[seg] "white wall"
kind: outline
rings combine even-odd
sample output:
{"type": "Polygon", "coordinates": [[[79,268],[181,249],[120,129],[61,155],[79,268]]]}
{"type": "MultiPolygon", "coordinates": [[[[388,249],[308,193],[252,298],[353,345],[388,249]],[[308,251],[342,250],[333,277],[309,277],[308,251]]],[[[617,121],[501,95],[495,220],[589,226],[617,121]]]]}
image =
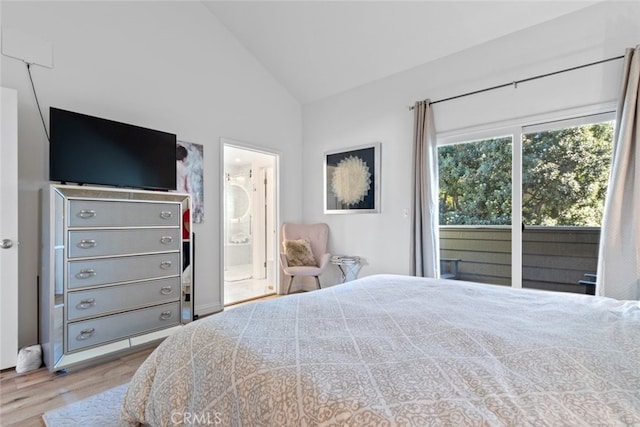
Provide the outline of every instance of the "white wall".
{"type": "MultiPolygon", "coordinates": [[[[301,107],[233,37],[200,2],[12,2],[2,1],[2,26],[52,44],[54,69],[33,66],[32,71],[38,96],[48,127],[48,107],[53,106],[176,133],[179,139],[204,145],[205,223],[193,225],[197,237],[196,260],[196,313],[201,314],[221,309],[220,220],[220,136],[243,141],[281,153],[281,219],[295,221],[301,218],[300,158],[301,154],[301,107]]],[[[24,63],[2,55],[2,86],[17,89],[19,96],[19,168],[20,256],[19,333],[21,346],[37,342],[37,285],[39,250],[39,190],[48,180],[48,146],[35,104],[24,63]]]]}
{"type": "MultiPolygon", "coordinates": [[[[365,257],[366,262],[359,277],[377,273],[409,273],[410,218],[403,215],[411,206],[411,148],[413,135],[413,114],[406,109],[416,101],[428,98],[435,100],[536,75],[624,54],[624,49],[640,43],[640,2],[604,2],[569,15],[415,68],[347,92],[303,107],[303,157],[305,164],[304,180],[303,217],[306,222],[327,222],[330,226],[330,252],[365,257]],[[323,215],[323,155],[325,151],[355,146],[375,141],[382,142],[381,186],[381,214],[369,214],[323,215]]],[[[516,89],[511,87],[433,106],[437,133],[464,132],[465,128],[569,108],[611,103],[617,98],[622,60],[522,84],[516,89]]],[[[331,274],[323,275],[323,285],[338,282],[337,269],[332,269],[331,274]]]]}

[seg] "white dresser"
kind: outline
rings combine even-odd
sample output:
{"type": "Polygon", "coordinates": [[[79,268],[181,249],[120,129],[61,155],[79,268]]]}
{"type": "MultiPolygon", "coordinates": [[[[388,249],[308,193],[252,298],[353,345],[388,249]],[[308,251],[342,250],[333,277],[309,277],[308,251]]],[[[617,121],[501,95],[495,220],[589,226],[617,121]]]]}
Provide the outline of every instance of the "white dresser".
{"type": "Polygon", "coordinates": [[[182,228],[183,214],[189,207],[189,195],[175,193],[60,185],[49,185],[43,192],[43,220],[40,331],[45,363],[52,372],[166,337],[182,324],[192,320],[190,290],[182,284],[183,252],[182,228]]]}

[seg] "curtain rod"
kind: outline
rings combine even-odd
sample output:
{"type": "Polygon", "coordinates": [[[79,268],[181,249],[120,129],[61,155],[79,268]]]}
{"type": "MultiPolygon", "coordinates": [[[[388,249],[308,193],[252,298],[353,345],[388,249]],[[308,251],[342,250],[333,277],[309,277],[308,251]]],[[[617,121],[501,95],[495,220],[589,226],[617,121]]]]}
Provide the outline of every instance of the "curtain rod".
{"type": "MultiPolygon", "coordinates": [[[[625,58],[624,54],[619,56],[613,57],[585,64],[564,69],[548,73],[542,74],[511,82],[502,84],[453,96],[429,102],[430,106],[431,105],[456,99],[489,91],[510,86],[517,88],[518,84],[531,81],[538,79],[584,68],[603,63],[625,58]]],[[[412,106],[408,110],[412,110],[416,107],[412,106]]]]}

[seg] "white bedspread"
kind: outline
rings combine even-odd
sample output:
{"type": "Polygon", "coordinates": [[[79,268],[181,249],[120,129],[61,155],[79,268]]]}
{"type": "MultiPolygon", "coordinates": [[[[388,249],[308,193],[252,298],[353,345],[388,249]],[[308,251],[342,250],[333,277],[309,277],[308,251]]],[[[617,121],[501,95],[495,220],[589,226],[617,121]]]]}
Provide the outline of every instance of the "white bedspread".
{"type": "Polygon", "coordinates": [[[435,425],[458,426],[640,426],[640,308],[637,302],[624,302],[592,296],[517,289],[490,285],[379,274],[314,292],[293,295],[239,307],[193,322],[163,342],[134,375],[121,411],[125,420],[159,426],[186,424],[236,426],[418,426],[435,425]]]}

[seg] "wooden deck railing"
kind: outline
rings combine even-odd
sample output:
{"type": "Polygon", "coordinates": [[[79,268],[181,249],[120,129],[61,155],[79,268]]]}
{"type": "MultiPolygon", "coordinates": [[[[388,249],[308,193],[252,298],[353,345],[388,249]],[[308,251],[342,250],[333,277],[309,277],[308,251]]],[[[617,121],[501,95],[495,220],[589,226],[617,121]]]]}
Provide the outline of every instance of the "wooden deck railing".
{"type": "MultiPolygon", "coordinates": [[[[522,276],[523,287],[582,293],[590,293],[590,284],[579,282],[585,280],[585,274],[596,272],[600,229],[596,228],[568,227],[527,227],[523,233],[523,261],[522,276]]],[[[509,227],[441,226],[440,233],[441,258],[457,259],[457,279],[511,286],[511,231],[509,227]]]]}

